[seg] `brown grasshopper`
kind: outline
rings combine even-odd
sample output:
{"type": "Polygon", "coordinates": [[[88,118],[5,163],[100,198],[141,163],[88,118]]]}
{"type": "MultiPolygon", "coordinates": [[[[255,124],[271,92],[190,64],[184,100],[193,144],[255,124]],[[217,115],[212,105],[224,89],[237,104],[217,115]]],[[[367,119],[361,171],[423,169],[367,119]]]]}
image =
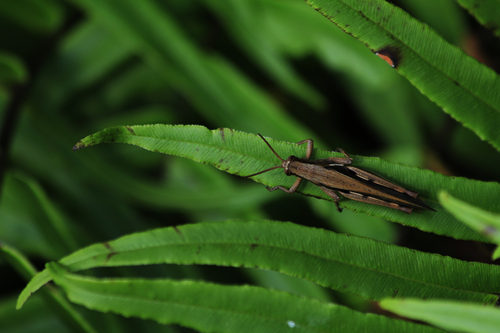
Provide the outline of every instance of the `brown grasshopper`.
{"type": "Polygon", "coordinates": [[[371,173],[350,165],[353,159],[341,149],[337,149],[345,156],[314,160],[309,160],[313,151],[313,140],[307,139],[296,143],[301,144],[307,143],[305,159],[290,155],[286,160],[282,158],[278,154],[261,134],[258,134],[278,159],[282,161],[281,165],[275,166],[245,177],[251,177],[279,168],[283,168],[286,175],[293,175],[298,177],[290,189],[282,186],[267,187],[269,191],[281,190],[288,193],[295,192],[303,179],[315,184],[334,201],[339,211],[343,211],[339,206],[340,195],[348,199],[391,208],[410,213],[416,208],[436,211],[417,198],[418,193],[413,192],[371,173]]]}

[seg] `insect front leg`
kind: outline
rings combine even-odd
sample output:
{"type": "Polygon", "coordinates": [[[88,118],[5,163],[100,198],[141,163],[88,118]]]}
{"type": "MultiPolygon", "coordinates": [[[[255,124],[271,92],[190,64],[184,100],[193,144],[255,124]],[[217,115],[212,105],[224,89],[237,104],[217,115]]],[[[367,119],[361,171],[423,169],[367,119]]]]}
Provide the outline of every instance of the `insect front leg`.
{"type": "Polygon", "coordinates": [[[302,178],[297,178],[293,185],[289,188],[283,186],[265,187],[270,191],[281,190],[287,193],[293,193],[296,191],[302,180],[302,178]]]}
{"type": "Polygon", "coordinates": [[[334,200],[335,203],[338,211],[342,213],[342,209],[339,205],[340,198],[336,193],[335,191],[328,188],[327,187],[319,186],[322,191],[334,200]]]}
{"type": "Polygon", "coordinates": [[[352,158],[341,148],[337,148],[335,151],[342,153],[345,157],[331,157],[326,159],[329,160],[337,164],[343,164],[341,165],[351,164],[352,160],[352,158]]]}
{"type": "Polygon", "coordinates": [[[346,158],[350,160],[352,160],[352,158],[341,148],[336,148],[335,152],[336,151],[342,153],[345,157],[346,158]]]}
{"type": "Polygon", "coordinates": [[[307,139],[297,142],[298,146],[299,145],[306,143],[307,143],[306,152],[306,154],[305,159],[309,159],[311,157],[313,150],[313,140],[311,139],[307,139]]]}

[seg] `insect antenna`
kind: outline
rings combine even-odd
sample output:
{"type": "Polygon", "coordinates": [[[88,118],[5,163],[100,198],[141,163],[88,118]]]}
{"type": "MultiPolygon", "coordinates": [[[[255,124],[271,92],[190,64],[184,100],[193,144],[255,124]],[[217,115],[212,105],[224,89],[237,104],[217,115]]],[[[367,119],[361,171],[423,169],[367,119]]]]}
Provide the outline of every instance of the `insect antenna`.
{"type": "MultiPolygon", "coordinates": [[[[264,141],[274,154],[276,157],[282,161],[284,161],[277,153],[263,136],[259,133],[258,132],[258,136],[264,141]]],[[[270,171],[281,167],[283,166],[279,165],[261,171],[247,176],[244,177],[246,178],[251,177],[270,171]]]]}
{"type": "Polygon", "coordinates": [[[279,158],[283,163],[284,159],[280,157],[277,153],[268,142],[259,132],[258,135],[263,141],[264,141],[274,154],[277,158],[279,158]]]}
{"type": "Polygon", "coordinates": [[[243,176],[246,178],[252,177],[258,175],[275,169],[283,167],[280,165],[276,166],[275,166],[261,171],[247,176],[243,176]]]}

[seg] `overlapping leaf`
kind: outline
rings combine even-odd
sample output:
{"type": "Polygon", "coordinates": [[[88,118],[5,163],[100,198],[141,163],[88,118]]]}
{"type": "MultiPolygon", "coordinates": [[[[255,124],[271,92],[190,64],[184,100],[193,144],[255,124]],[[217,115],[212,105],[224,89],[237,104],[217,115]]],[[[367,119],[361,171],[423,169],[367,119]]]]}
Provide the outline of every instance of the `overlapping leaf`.
{"type": "MultiPolygon", "coordinates": [[[[257,63],[271,75],[280,84],[296,96],[303,99],[316,108],[320,107],[324,107],[325,102],[324,97],[312,88],[298,76],[291,66],[284,58],[281,52],[279,43],[274,38],[269,38],[270,30],[269,23],[273,22],[272,19],[266,20],[263,14],[267,14],[271,6],[270,1],[260,3],[256,1],[236,0],[222,1],[204,0],[218,17],[227,25],[227,30],[233,35],[235,40],[245,49],[246,53],[253,57],[257,63]],[[259,21],[263,23],[256,26],[254,21],[259,21]],[[257,43],[260,47],[254,47],[257,43]]],[[[281,3],[285,6],[295,6],[303,3],[292,2],[281,3]]],[[[297,42],[298,36],[294,34],[294,38],[297,42]]],[[[285,13],[278,17],[287,17],[285,13]]]]}
{"type": "Polygon", "coordinates": [[[205,118],[217,124],[233,126],[242,129],[263,131],[264,133],[278,135],[284,138],[299,139],[311,133],[305,126],[288,115],[265,93],[226,60],[217,56],[205,54],[187,37],[171,16],[153,1],[114,0],[92,1],[72,0],[113,34],[122,43],[133,43],[144,60],[154,67],[157,74],[168,82],[171,87],[186,97],[205,118]]]}
{"type": "Polygon", "coordinates": [[[2,1],[0,4],[0,17],[4,20],[8,20],[15,23],[32,32],[40,34],[53,32],[62,24],[64,11],[61,5],[57,1],[49,0],[40,2],[36,0],[21,0],[19,1],[2,1]]]}
{"type": "MultiPolygon", "coordinates": [[[[103,143],[126,143],[138,146],[151,151],[188,158],[198,162],[210,164],[226,172],[243,176],[277,165],[279,161],[258,136],[228,129],[220,129],[211,131],[204,127],[191,125],[147,125],[110,128],[96,133],[83,139],[75,145],[76,149],[103,143]]],[[[492,209],[498,205],[496,198],[500,195],[500,184],[446,176],[429,171],[387,162],[377,158],[354,156],[354,165],[364,168],[419,193],[427,203],[436,208],[438,190],[445,189],[454,195],[482,207],[492,209]]],[[[340,204],[345,207],[423,230],[460,239],[486,240],[455,219],[446,211],[440,210],[436,212],[426,211],[416,211],[412,215],[382,207],[346,200],[340,204]]],[[[293,177],[287,177],[281,170],[277,170],[253,177],[255,181],[271,186],[279,185],[290,186],[294,181],[293,177]]],[[[292,143],[269,140],[274,148],[284,159],[290,155],[303,156],[306,148],[292,143]]],[[[324,199],[330,199],[313,184],[307,183],[299,187],[299,192],[324,199]]],[[[313,158],[325,158],[339,154],[317,149],[313,158]]]]}
{"type": "Polygon", "coordinates": [[[0,204],[0,240],[14,244],[25,253],[34,254],[46,259],[55,259],[68,252],[77,248],[74,243],[71,234],[67,231],[68,225],[62,221],[58,211],[46,197],[43,191],[37,183],[27,177],[21,178],[8,174],[5,179],[0,204]]]}
{"type": "MultiPolygon", "coordinates": [[[[499,291],[500,267],[477,263],[466,262],[443,256],[419,252],[364,238],[345,235],[283,222],[250,222],[215,222],[207,224],[195,224],[160,229],[128,235],[116,240],[86,247],[60,260],[71,271],[100,267],[160,264],[164,263],[185,264],[204,264],[268,269],[312,281],[322,286],[358,294],[371,300],[396,295],[404,297],[446,298],[477,301],[487,303],[494,302],[498,297],[486,293],[499,291]]],[[[22,306],[29,296],[52,278],[45,269],[32,280],[20,295],[18,306],[22,306]]]]}
{"type": "Polygon", "coordinates": [[[493,260],[500,258],[500,215],[479,208],[471,205],[461,200],[457,199],[445,192],[440,192],[439,196],[439,200],[442,206],[446,209],[459,220],[497,244],[499,244],[493,255],[493,260]]]}
{"type": "MultiPolygon", "coordinates": [[[[95,330],[85,318],[60,294],[52,289],[46,294],[48,300],[60,310],[59,315],[69,323],[73,328],[75,332],[93,333],[95,330]]],[[[35,276],[36,270],[34,267],[23,254],[16,249],[4,243],[0,242],[0,258],[4,259],[22,276],[27,280],[35,276]]]]}
{"type": "Polygon", "coordinates": [[[497,36],[500,36],[500,7],[498,1],[494,0],[457,0],[457,2],[473,15],[477,20],[487,28],[492,29],[497,36]]]}
{"type": "Polygon", "coordinates": [[[24,65],[20,59],[10,54],[0,52],[0,85],[6,85],[14,83],[23,83],[27,78],[28,74],[26,69],[24,65]]]}
{"type": "Polygon", "coordinates": [[[500,309],[487,306],[482,306],[477,304],[436,300],[429,301],[414,299],[405,299],[401,300],[395,299],[387,299],[380,303],[381,307],[402,316],[417,320],[426,322],[447,330],[455,332],[484,333],[497,333],[500,326],[500,309]]]}
{"type": "Polygon", "coordinates": [[[96,279],[70,274],[60,265],[53,263],[47,266],[56,283],[64,289],[72,301],[96,310],[121,314],[128,317],[137,317],[154,320],[164,324],[174,323],[193,328],[203,332],[335,332],[347,329],[357,332],[441,332],[430,327],[372,314],[363,314],[335,304],[325,303],[280,292],[251,286],[222,286],[204,282],[186,281],[130,279],[96,279]]]}
{"type": "Polygon", "coordinates": [[[314,8],[347,33],[362,41],[374,52],[380,52],[391,59],[397,70],[425,95],[453,117],[471,129],[480,137],[500,150],[500,133],[497,128],[500,121],[500,77],[491,69],[481,64],[444,40],[427,26],[419,22],[399,8],[383,0],[307,0],[314,8]]]}
{"type": "Polygon", "coordinates": [[[500,245],[500,215],[480,209],[465,202],[457,199],[445,192],[440,192],[439,197],[440,203],[452,214],[459,220],[466,224],[473,229],[489,238],[496,243],[500,245]]]}

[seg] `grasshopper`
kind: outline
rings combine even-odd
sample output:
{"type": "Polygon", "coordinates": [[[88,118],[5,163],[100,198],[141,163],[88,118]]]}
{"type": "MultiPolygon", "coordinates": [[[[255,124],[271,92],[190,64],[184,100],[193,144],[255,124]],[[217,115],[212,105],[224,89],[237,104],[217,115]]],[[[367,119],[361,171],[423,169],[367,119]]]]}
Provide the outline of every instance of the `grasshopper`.
{"type": "Polygon", "coordinates": [[[281,190],[288,193],[294,193],[304,179],[316,185],[335,202],[338,212],[342,211],[339,205],[340,196],[353,200],[399,210],[409,214],[416,208],[436,211],[417,198],[418,194],[393,183],[374,174],[351,165],[353,159],[341,149],[336,149],[345,156],[314,160],[310,160],[313,150],[313,140],[307,139],[296,144],[307,144],[305,158],[299,158],[293,155],[284,160],[262,135],[258,134],[260,138],[264,141],[278,159],[282,162],[281,165],[275,166],[247,176],[252,177],[279,168],[283,168],[286,175],[293,175],[298,178],[290,188],[282,186],[267,187],[269,191],[281,190]]]}

